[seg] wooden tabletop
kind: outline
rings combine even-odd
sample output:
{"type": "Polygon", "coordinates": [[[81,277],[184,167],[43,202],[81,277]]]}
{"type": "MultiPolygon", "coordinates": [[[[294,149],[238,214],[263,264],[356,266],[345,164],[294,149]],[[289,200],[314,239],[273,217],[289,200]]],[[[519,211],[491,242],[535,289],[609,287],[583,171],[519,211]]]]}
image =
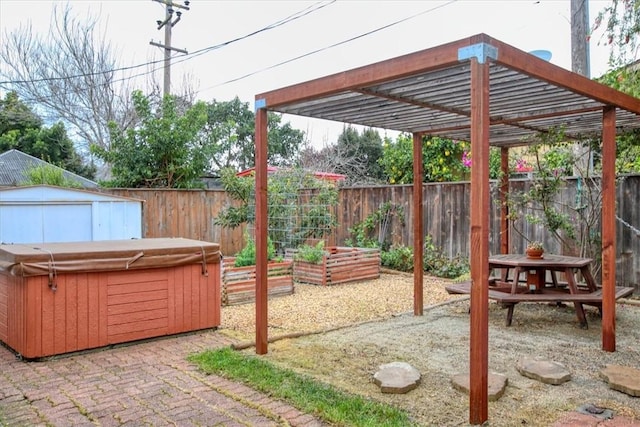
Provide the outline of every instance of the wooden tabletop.
{"type": "Polygon", "coordinates": [[[503,254],[490,256],[489,259],[490,268],[509,267],[540,268],[555,268],[559,269],[570,268],[582,268],[589,265],[593,260],[590,258],[586,258],[549,254],[545,253],[542,258],[538,259],[529,258],[524,254],[503,254]]]}

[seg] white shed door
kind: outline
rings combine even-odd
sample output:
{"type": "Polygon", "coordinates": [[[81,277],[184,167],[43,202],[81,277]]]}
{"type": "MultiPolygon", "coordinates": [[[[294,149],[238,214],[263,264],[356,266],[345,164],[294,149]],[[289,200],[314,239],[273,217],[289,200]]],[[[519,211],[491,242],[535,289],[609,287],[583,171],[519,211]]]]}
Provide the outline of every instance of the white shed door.
{"type": "Polygon", "coordinates": [[[43,220],[43,228],[44,242],[61,242],[92,241],[92,209],[91,205],[44,205],[43,220]]]}

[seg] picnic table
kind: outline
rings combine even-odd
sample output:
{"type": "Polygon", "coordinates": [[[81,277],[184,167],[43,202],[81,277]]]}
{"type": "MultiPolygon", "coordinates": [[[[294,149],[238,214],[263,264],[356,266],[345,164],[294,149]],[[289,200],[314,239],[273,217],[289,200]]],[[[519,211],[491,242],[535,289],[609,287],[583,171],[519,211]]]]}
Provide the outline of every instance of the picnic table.
{"type": "MultiPolygon", "coordinates": [[[[503,254],[490,256],[489,261],[489,268],[500,273],[489,279],[489,298],[498,302],[507,307],[506,325],[511,326],[515,305],[521,302],[549,302],[554,303],[573,302],[577,317],[581,327],[588,327],[583,305],[592,305],[602,309],[602,290],[596,283],[590,271],[592,259],[586,258],[549,254],[545,254],[542,258],[530,258],[523,254],[503,254]],[[578,282],[575,276],[579,273],[584,282],[578,282]],[[558,273],[562,273],[562,281],[558,277],[558,273]]],[[[472,283],[467,282],[447,286],[447,292],[454,294],[463,294],[470,293],[472,283]]],[[[634,287],[616,287],[616,299],[629,296],[633,293],[634,287]]]]}

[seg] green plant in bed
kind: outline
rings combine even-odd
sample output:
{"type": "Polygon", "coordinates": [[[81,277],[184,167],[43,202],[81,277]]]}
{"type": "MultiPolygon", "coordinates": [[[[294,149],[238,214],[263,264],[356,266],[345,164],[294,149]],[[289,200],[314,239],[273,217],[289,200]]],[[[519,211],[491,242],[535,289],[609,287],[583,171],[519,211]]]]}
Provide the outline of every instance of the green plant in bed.
{"type": "Polygon", "coordinates": [[[322,264],[325,253],[324,246],[324,241],[319,241],[315,246],[311,246],[306,244],[300,246],[295,256],[295,261],[304,261],[309,263],[318,264],[322,264]]]}
{"type": "MultiPolygon", "coordinates": [[[[255,265],[256,263],[256,248],[255,241],[247,235],[245,235],[246,244],[245,245],[240,252],[237,253],[234,266],[239,267],[255,265]]],[[[268,260],[272,260],[275,256],[275,247],[273,243],[269,237],[267,240],[267,256],[268,260]]]]}

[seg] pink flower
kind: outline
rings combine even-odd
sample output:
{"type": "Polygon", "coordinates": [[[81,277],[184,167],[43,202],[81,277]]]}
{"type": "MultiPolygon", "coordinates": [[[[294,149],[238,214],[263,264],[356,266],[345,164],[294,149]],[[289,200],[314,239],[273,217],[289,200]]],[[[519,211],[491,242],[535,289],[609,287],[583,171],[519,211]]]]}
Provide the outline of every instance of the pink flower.
{"type": "Polygon", "coordinates": [[[464,151],[462,155],[462,162],[465,167],[470,168],[471,166],[471,155],[466,151],[464,151]]]}
{"type": "Polygon", "coordinates": [[[521,159],[516,160],[516,166],[515,168],[517,172],[529,172],[533,170],[533,167],[527,164],[526,160],[521,158],[521,159]]]}

